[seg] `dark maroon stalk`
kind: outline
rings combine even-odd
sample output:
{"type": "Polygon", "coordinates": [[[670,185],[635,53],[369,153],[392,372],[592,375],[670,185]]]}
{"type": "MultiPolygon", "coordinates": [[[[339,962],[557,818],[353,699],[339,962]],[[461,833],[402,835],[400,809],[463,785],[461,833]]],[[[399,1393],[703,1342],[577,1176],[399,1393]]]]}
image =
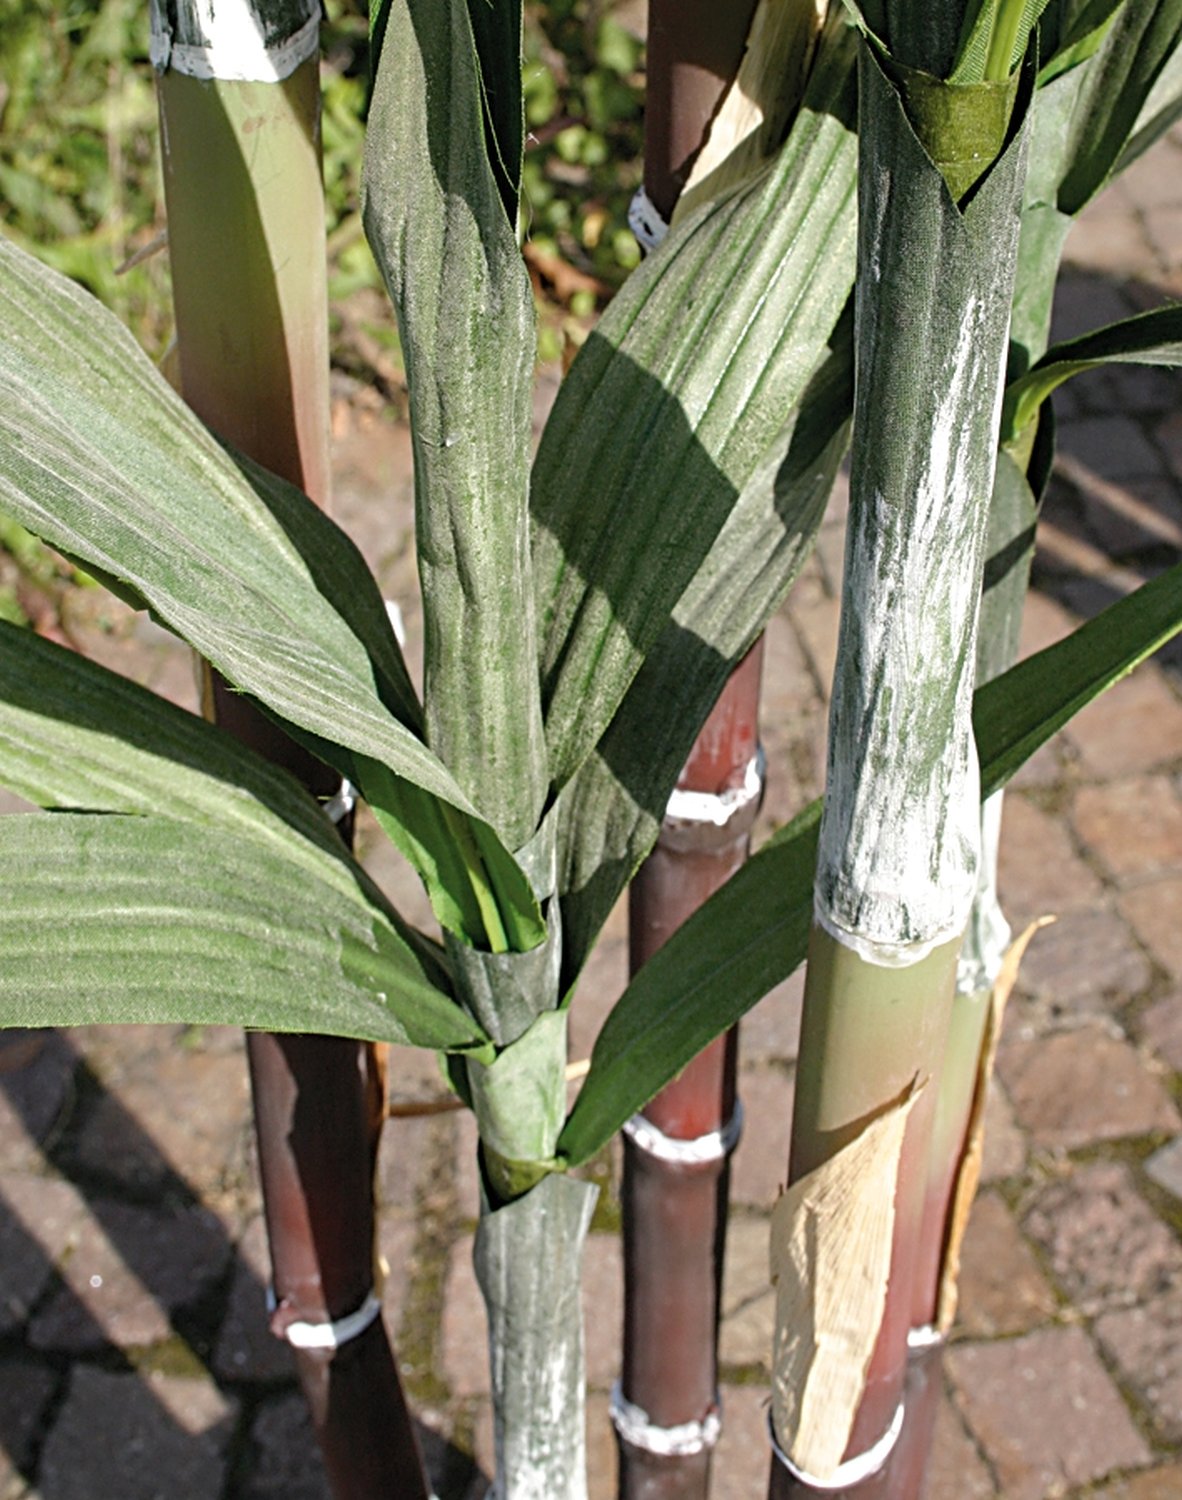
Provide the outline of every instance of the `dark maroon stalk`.
{"type": "MultiPolygon", "coordinates": [[[[624,1500],[694,1500],[708,1493],[711,1453],[717,1430],[717,1338],[731,1148],[736,1138],[736,1031],[711,1044],[625,1131],[624,1191],[625,1311],[623,1372],[614,1408],[620,1454],[620,1493],[624,1500]]],[[[744,861],[758,803],[752,798],[723,827],[667,816],[657,845],[630,892],[630,959],[633,973],[744,861]]],[[[679,781],[679,790],[715,795],[742,785],[758,752],[757,723],[761,647],[757,646],[733,674],[697,741],[679,781]]]]}
{"type": "MultiPolygon", "coordinates": [[[[736,1032],[715,1042],[649,1105],[625,1135],[623,1198],[624,1232],[624,1344],[622,1377],[612,1405],[620,1456],[620,1500],[705,1500],[717,1431],[717,1340],[733,1121],[736,1125],[736,1032]],[[696,1142],[716,1147],[697,1161],[676,1160],[676,1142],[696,1142]]],[[[723,94],[739,68],[756,0],[649,0],[647,59],[645,192],[667,223],[723,94]]],[[[744,862],[757,803],[721,826],[666,818],[658,844],[633,883],[630,894],[630,967],[635,971],[744,862]]],[[[741,784],[758,751],[758,704],[761,649],[756,647],[735,671],[696,742],[679,781],[679,789],[715,795],[741,784]]]]}

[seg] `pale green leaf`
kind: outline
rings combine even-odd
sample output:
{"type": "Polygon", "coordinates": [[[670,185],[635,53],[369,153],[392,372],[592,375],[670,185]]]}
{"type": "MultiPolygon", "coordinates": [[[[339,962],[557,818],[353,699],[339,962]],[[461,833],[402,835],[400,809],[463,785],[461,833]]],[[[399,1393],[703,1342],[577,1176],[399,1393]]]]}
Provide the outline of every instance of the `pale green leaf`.
{"type": "Polygon", "coordinates": [[[483,1045],[478,1027],[435,985],[427,967],[376,904],[343,890],[337,880],[316,878],[307,865],[260,841],[228,838],[223,830],[157,816],[59,813],[0,817],[0,854],[8,881],[0,920],[0,1025],[23,1026],[158,1022],[213,1023],[394,1041],[452,1050],[483,1045]]]}
{"type": "MultiPolygon", "coordinates": [[[[480,76],[466,0],[408,0],[389,10],[367,130],[364,213],[367,235],[394,301],[405,359],[415,457],[416,535],[424,611],[427,741],[512,848],[524,843],[535,830],[548,792],[528,547],[528,469],[535,337],[532,291],[501,191],[510,192],[502,167],[500,188],[487,154],[480,76]]],[[[488,46],[513,21],[512,6],[481,25],[488,46]]]]}

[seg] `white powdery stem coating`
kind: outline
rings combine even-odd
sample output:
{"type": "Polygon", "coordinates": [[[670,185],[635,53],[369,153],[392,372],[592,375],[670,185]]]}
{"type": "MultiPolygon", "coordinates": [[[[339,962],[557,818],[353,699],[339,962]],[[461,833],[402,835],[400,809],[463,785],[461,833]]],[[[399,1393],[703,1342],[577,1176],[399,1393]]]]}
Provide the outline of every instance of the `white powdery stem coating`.
{"type": "Polygon", "coordinates": [[[174,71],[205,80],[281,82],[318,51],[320,9],[316,0],[177,0],[170,15],[162,0],[151,0],[150,58],[157,72],[174,71]]]}
{"type": "Polygon", "coordinates": [[[986,314],[979,298],[966,305],[953,357],[931,375],[938,402],[932,418],[929,445],[910,498],[872,493],[853,507],[847,544],[839,661],[831,710],[828,778],[818,857],[815,918],[834,938],[870,962],[889,967],[910,966],[965,931],[976,888],[980,837],[979,774],[971,723],[976,628],[980,593],[982,464],[975,451],[981,428],[965,416],[986,381],[994,391],[992,423],[996,424],[1002,391],[997,352],[982,335],[986,314]],[[909,524],[903,528],[895,511],[906,503],[909,524]]]}
{"type": "Polygon", "coordinates": [[[956,975],[956,994],[970,996],[992,990],[1002,968],[1013,934],[999,903],[997,891],[998,859],[1004,791],[997,791],[981,806],[981,856],[974,902],[956,975]]]}

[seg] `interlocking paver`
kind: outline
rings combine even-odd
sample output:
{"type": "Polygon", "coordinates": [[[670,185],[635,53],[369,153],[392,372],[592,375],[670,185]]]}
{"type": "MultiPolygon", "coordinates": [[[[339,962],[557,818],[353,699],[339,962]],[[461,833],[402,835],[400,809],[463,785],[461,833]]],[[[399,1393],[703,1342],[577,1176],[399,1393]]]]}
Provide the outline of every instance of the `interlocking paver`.
{"type": "Polygon", "coordinates": [[[1134,1047],[1091,1025],[1037,1040],[1008,1043],[999,1052],[998,1067],[1017,1118],[1038,1146],[1069,1150],[1100,1141],[1176,1129],[1182,1121],[1160,1081],[1145,1070],[1134,1047]]]}
{"type": "Polygon", "coordinates": [[[1121,898],[1120,909],[1156,961],[1176,980],[1182,980],[1182,875],[1155,881],[1126,892],[1121,898]]]}
{"type": "Polygon", "coordinates": [[[1118,880],[1145,878],[1182,869],[1182,806],[1173,795],[1172,783],[1166,776],[1149,776],[1098,786],[1083,787],[1076,795],[1071,815],[1079,836],[1105,868],[1118,880]]]}
{"type": "Polygon", "coordinates": [[[973,1433],[991,1461],[1006,1500],[1044,1500],[1064,1487],[1099,1480],[1113,1470],[1148,1464],[1152,1454],[1127,1413],[1118,1393],[1081,1329],[1069,1328],[1038,1331],[1017,1339],[955,1346],[948,1351],[947,1364],[960,1406],[973,1433]]]}
{"type": "MultiPolygon", "coordinates": [[[[1060,912],[1054,924],[1039,931],[1032,940],[1023,959],[1018,986],[1042,1001],[1049,1018],[1104,1014],[1143,991],[1152,978],[1152,965],[1132,940],[1128,926],[1118,914],[1105,904],[1075,907],[1060,912]]],[[[1045,914],[1056,915],[1052,907],[1045,914]]]]}
{"type": "Polygon", "coordinates": [[[1056,1312],[1056,1299],[1007,1207],[996,1193],[985,1193],[973,1205],[969,1230],[962,1251],[957,1318],[958,1331],[975,1338],[1027,1332],[1048,1320],[1056,1312]]]}
{"type": "Polygon", "coordinates": [[[43,1495],[54,1500],[95,1500],[99,1496],[133,1500],[208,1500],[221,1492],[236,1415],[235,1405],[207,1381],[155,1374],[115,1373],[82,1365],[74,1370],[66,1400],[49,1435],[40,1463],[38,1482],[43,1495]]]}
{"type": "Polygon", "coordinates": [[[1126,1383],[1138,1393],[1148,1411],[1156,1434],[1169,1443],[1182,1443],[1182,1289],[1175,1288],[1131,1308],[1107,1313],[1095,1322],[1097,1340],[1126,1383]]]}
{"type": "Polygon", "coordinates": [[[1035,1197],[1022,1222],[1027,1233],[1043,1247],[1051,1270],[1066,1295],[1084,1312],[1093,1313],[1111,1305],[1128,1305],[1163,1291],[1182,1274],[1182,1246],[1137,1192],[1130,1170],[1119,1162],[1099,1161],[1072,1169],[1063,1180],[1052,1182],[1035,1197]]]}

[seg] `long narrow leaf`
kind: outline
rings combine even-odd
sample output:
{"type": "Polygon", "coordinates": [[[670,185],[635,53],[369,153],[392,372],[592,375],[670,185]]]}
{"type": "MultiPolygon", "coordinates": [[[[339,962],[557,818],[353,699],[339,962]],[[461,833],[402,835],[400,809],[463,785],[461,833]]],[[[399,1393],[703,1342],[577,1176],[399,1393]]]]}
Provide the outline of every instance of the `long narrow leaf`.
{"type": "Polygon", "coordinates": [[[16,815],[0,819],[0,852],[8,883],[0,923],[0,1021],[7,1026],[56,1026],[90,1022],[217,1022],[271,1030],[324,1033],[453,1049],[483,1045],[484,1038],[471,1020],[433,985],[410,947],[369,908],[260,843],[227,841],[222,831],[158,817],[61,813],[16,815]]]}
{"type": "MultiPolygon", "coordinates": [[[[466,0],[407,0],[390,8],[368,125],[365,164],[365,228],[396,307],[406,365],[415,456],[416,537],[425,611],[425,692],[428,742],[513,848],[525,843],[538,824],[547,790],[528,548],[528,467],[535,336],[532,293],[515,234],[515,205],[508,214],[486,148],[480,75],[466,0]]],[[[518,41],[519,13],[511,6],[490,8],[480,27],[485,50],[502,51],[518,41]]]]}
{"type": "MultiPolygon", "coordinates": [[[[695,913],[644,966],[613,1009],[595,1045],[590,1073],[560,1137],[559,1152],[572,1166],[589,1158],[707,1043],[729,1027],[804,960],[813,907],[812,884],[821,806],[819,800],[783,829],[695,913]]],[[[1070,637],[1019,664],[976,693],[974,716],[983,798],[992,794],[1073,715],[1182,629],[1182,565],[1178,565],[1077,629],[1070,637]]]]}
{"type": "Polygon", "coordinates": [[[1050,348],[1034,367],[1007,388],[1003,404],[1000,442],[1011,442],[1022,432],[1051,392],[1070,377],[1106,363],[1132,363],[1173,367],[1182,366],[1182,304],[1150,310],[1050,348]]]}
{"type": "MultiPolygon", "coordinates": [[[[172,391],[116,320],[79,289],[8,244],[0,241],[0,305],[6,334],[0,344],[0,503],[29,529],[127,588],[225,675],[281,719],[355,755],[361,768],[371,761],[476,823],[472,807],[448,771],[417,736],[419,713],[392,637],[378,633],[372,584],[350,542],[330,536],[331,523],[281,481],[248,480],[172,391]],[[321,593],[318,583],[342,588],[348,601],[339,609],[321,593]],[[377,665],[352,626],[364,630],[389,670],[377,665]]],[[[500,851],[499,898],[539,940],[542,928],[529,884],[506,851],[500,851]]]]}
{"type": "Polygon", "coordinates": [[[692,214],[630,279],[584,346],[561,390],[538,452],[533,479],[534,552],[547,735],[555,785],[567,782],[600,739],[636,673],[718,536],[735,502],[792,412],[817,366],[849,291],[853,274],[855,143],[851,124],[852,40],[840,22],[826,32],[802,108],[787,142],[767,174],[720,203],[692,214]]]}
{"type": "Polygon", "coordinates": [[[601,742],[564,791],[561,803],[559,890],[563,893],[564,982],[572,982],[619,894],[654,844],[668,798],[700,727],[734,665],[745,654],[783,598],[809,552],[847,442],[852,380],[849,319],[842,319],[834,349],[808,387],[798,412],[744,489],[716,543],[673,612],[672,620],[649,652],[601,742]]]}

